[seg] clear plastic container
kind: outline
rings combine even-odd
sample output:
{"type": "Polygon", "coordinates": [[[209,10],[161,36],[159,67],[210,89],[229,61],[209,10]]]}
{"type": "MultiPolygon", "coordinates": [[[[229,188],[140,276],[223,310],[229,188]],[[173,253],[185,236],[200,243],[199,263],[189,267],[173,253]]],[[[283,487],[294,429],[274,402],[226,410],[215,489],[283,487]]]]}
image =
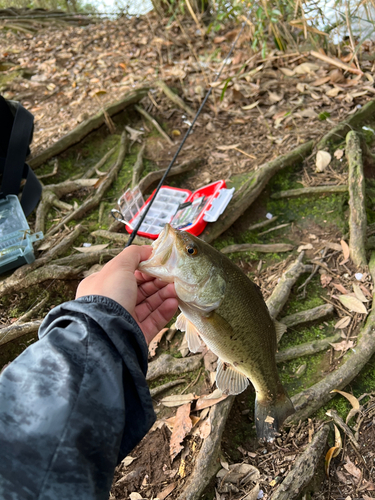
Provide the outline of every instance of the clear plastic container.
{"type": "Polygon", "coordinates": [[[43,239],[43,232],[32,234],[17,196],[13,195],[9,195],[3,199],[0,199],[0,274],[27,263],[32,263],[35,259],[32,242],[43,239]]]}

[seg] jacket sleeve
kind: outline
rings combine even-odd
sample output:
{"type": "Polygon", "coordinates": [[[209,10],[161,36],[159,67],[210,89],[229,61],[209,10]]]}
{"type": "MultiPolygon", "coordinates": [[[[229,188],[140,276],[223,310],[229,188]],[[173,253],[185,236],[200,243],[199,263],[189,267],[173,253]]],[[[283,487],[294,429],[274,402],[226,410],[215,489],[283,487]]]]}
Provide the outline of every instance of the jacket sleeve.
{"type": "Polygon", "coordinates": [[[132,316],[115,301],[102,296],[87,296],[58,306],[49,313],[40,327],[39,341],[29,347],[5,369],[0,378],[0,498],[5,500],[26,499],[50,500],[93,499],[108,499],[115,466],[129,453],[148,431],[155,419],[151,398],[145,378],[147,367],[147,346],[143,335],[132,316]]]}

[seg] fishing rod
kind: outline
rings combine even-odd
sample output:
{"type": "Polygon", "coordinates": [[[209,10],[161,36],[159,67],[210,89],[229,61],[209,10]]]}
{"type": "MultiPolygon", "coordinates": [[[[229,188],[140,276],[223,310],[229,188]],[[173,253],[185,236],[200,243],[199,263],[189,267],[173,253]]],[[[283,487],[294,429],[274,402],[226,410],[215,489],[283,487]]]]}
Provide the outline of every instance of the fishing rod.
{"type": "Polygon", "coordinates": [[[237,43],[239,38],[242,33],[247,22],[250,16],[250,11],[243,22],[240,30],[221,66],[221,67],[209,89],[194,118],[180,144],[169,165],[159,183],[150,201],[146,206],[136,226],[133,230],[126,244],[125,248],[131,245],[139,230],[159,191],[169,173],[185,143],[193,128],[212,91],[213,85],[220,78],[221,74],[237,43]]]}

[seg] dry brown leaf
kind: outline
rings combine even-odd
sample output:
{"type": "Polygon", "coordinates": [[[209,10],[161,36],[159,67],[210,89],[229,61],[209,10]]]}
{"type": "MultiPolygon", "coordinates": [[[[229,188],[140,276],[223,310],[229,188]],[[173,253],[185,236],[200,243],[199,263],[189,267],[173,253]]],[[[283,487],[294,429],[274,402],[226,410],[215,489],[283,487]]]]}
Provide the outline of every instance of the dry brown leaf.
{"type": "Polygon", "coordinates": [[[349,292],[348,291],[343,285],[335,283],[332,283],[333,286],[343,294],[345,295],[349,295],[349,292]]]}
{"type": "Polygon", "coordinates": [[[187,403],[179,407],[177,411],[173,427],[173,429],[170,441],[170,452],[171,460],[173,461],[175,457],[179,454],[183,447],[182,443],[185,437],[188,435],[192,428],[192,422],[190,416],[191,403],[187,403]]]}
{"type": "Polygon", "coordinates": [[[159,401],[164,405],[164,406],[171,407],[179,406],[187,404],[192,402],[195,398],[194,394],[190,393],[189,394],[181,395],[173,395],[167,396],[159,401]]]}
{"type": "Polygon", "coordinates": [[[272,104],[276,103],[282,100],[283,96],[282,95],[278,95],[277,93],[269,91],[269,98],[272,104]]]}
{"type": "Polygon", "coordinates": [[[342,249],[344,257],[345,260],[349,259],[350,253],[349,247],[347,243],[343,240],[340,241],[340,242],[342,249]]]}
{"type": "Polygon", "coordinates": [[[256,107],[260,102],[260,100],[259,100],[249,105],[243,106],[242,109],[245,110],[250,110],[256,107]]]}
{"type": "Polygon", "coordinates": [[[295,72],[294,70],[287,68],[279,68],[279,69],[284,75],[289,77],[294,76],[295,72]]]}
{"type": "Polygon", "coordinates": [[[362,476],[362,471],[354,465],[354,464],[347,455],[345,458],[345,459],[347,463],[345,464],[344,465],[345,470],[351,474],[351,475],[357,479],[357,483],[358,482],[361,480],[362,476]]]}
{"type": "Polygon", "coordinates": [[[311,86],[316,86],[314,87],[320,86],[330,81],[330,76],[326,76],[326,77],[319,78],[313,82],[312,81],[311,86]]]}
{"type": "Polygon", "coordinates": [[[102,250],[108,247],[110,245],[108,244],[102,244],[98,245],[92,245],[89,247],[72,247],[76,250],[82,253],[91,253],[93,252],[102,250]]]}
{"type": "Polygon", "coordinates": [[[351,394],[348,393],[340,390],[335,390],[337,389],[333,390],[332,389],[331,393],[338,393],[347,399],[351,404],[354,409],[358,409],[360,408],[360,404],[357,398],[351,394]]]}
{"type": "Polygon", "coordinates": [[[204,409],[212,406],[225,399],[226,399],[227,395],[224,395],[220,389],[216,389],[214,392],[208,395],[202,396],[198,399],[196,403],[195,408],[196,411],[204,409]]]}
{"type": "Polygon", "coordinates": [[[157,494],[157,499],[162,500],[163,500],[168,496],[169,496],[171,492],[175,489],[178,483],[179,482],[172,482],[174,483],[170,483],[165,489],[164,488],[161,492],[157,494]]]}
{"type": "Polygon", "coordinates": [[[331,154],[325,151],[321,150],[317,152],[316,159],[316,172],[324,172],[324,171],[331,161],[331,154]]]}
{"type": "Polygon", "coordinates": [[[343,90],[338,87],[334,87],[326,92],[326,96],[329,97],[335,97],[343,90]]]}
{"type": "Polygon", "coordinates": [[[219,44],[225,41],[226,41],[226,36],[219,36],[215,37],[213,41],[215,44],[219,44]]]}
{"type": "Polygon", "coordinates": [[[295,74],[312,74],[320,68],[320,66],[314,63],[306,62],[297,66],[294,69],[295,74]]]}
{"type": "Polygon", "coordinates": [[[342,444],[341,435],[336,425],[334,423],[335,435],[335,446],[329,449],[329,450],[326,455],[325,460],[325,471],[327,476],[329,476],[329,469],[332,458],[333,458],[337,457],[340,452],[342,448],[342,444]]]}
{"type": "Polygon", "coordinates": [[[122,465],[127,466],[131,464],[135,459],[136,461],[136,457],[135,457],[128,456],[124,458],[121,462],[122,465]]]}
{"type": "Polygon", "coordinates": [[[342,318],[335,324],[334,328],[337,329],[343,329],[350,325],[351,318],[350,316],[346,316],[342,318]]]}
{"type": "Polygon", "coordinates": [[[318,114],[312,109],[314,108],[308,108],[294,114],[297,116],[307,118],[317,118],[318,116],[318,114]]]}
{"type": "Polygon", "coordinates": [[[320,279],[322,287],[324,288],[332,281],[332,277],[329,275],[325,273],[321,274],[323,275],[320,275],[320,279]]]}
{"type": "Polygon", "coordinates": [[[235,144],[226,146],[222,145],[224,146],[217,146],[217,149],[222,150],[224,151],[238,148],[241,144],[242,143],[237,143],[239,144],[235,144]]]}
{"type": "Polygon", "coordinates": [[[356,296],[361,302],[365,303],[369,302],[368,301],[364,295],[359,285],[355,283],[353,283],[353,289],[356,296]]]}
{"type": "Polygon", "coordinates": [[[149,353],[149,357],[151,358],[156,355],[156,350],[165,333],[169,330],[168,328],[164,328],[156,335],[150,343],[148,349],[149,353]]]}
{"type": "Polygon", "coordinates": [[[304,250],[309,250],[313,249],[313,245],[310,243],[306,244],[304,244],[299,246],[297,250],[298,253],[299,251],[299,253],[304,250]]]}
{"type": "Polygon", "coordinates": [[[353,347],[354,345],[353,341],[349,340],[350,341],[344,340],[342,342],[338,343],[330,343],[334,350],[340,352],[345,352],[353,347]]]}
{"type": "Polygon", "coordinates": [[[198,428],[198,432],[201,439],[206,439],[210,434],[212,429],[210,420],[208,419],[207,419],[202,422],[201,423],[198,428]]]}
{"type": "Polygon", "coordinates": [[[355,297],[348,295],[341,295],[338,297],[340,301],[345,307],[351,311],[363,314],[367,314],[367,310],[363,303],[355,297]]]}

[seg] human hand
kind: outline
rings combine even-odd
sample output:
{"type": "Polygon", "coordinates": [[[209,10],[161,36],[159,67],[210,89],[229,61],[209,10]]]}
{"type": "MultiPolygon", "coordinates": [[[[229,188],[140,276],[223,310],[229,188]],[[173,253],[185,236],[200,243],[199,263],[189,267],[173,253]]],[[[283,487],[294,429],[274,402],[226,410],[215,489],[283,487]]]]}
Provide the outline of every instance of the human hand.
{"type": "Polygon", "coordinates": [[[158,279],[149,276],[137,270],[139,263],[149,258],[153,249],[149,246],[138,246],[134,245],[124,249],[121,253],[106,264],[100,272],[92,274],[81,282],[77,289],[76,298],[88,295],[99,295],[111,298],[124,307],[133,317],[143,332],[147,343],[173,318],[178,306],[177,296],[173,284],[167,284],[158,279]]]}

